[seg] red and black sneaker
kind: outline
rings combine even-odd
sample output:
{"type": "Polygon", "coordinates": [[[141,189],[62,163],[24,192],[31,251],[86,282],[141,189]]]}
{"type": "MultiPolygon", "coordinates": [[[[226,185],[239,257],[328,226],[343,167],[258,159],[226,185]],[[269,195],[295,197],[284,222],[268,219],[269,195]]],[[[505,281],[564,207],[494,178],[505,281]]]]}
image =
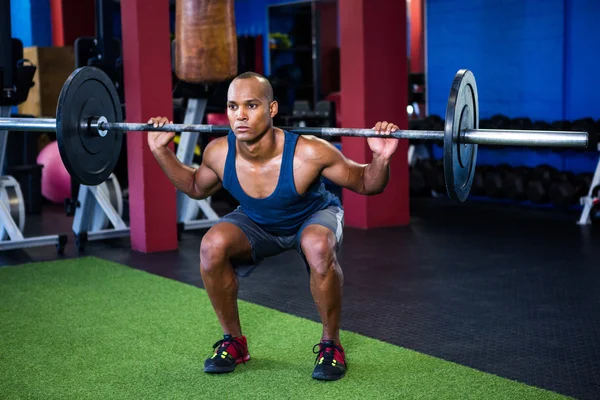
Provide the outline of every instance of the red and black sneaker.
{"type": "Polygon", "coordinates": [[[238,364],[247,362],[250,358],[247,345],[247,340],[245,336],[237,338],[232,337],[229,335],[224,335],[224,339],[220,340],[213,345],[214,353],[211,357],[205,360],[204,372],[209,373],[223,373],[232,372],[238,364]]]}
{"type": "Polygon", "coordinates": [[[313,351],[317,356],[315,361],[316,365],[313,372],[312,377],[319,380],[337,380],[343,378],[347,369],[345,359],[344,348],[340,345],[336,345],[333,340],[324,340],[314,346],[313,351]]]}

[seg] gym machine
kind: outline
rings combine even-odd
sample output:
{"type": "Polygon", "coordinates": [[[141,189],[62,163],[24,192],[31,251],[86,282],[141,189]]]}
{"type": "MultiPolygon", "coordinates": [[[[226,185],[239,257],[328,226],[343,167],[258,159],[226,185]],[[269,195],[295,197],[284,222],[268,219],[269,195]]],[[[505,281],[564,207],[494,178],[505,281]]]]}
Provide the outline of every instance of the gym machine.
{"type": "MultiPolygon", "coordinates": [[[[97,186],[80,185],[74,184],[72,190],[77,199],[68,199],[65,204],[68,215],[74,215],[72,228],[79,251],[83,251],[89,241],[112,239],[130,236],[130,230],[123,219],[123,206],[122,190],[116,175],[112,173],[107,181],[97,186]]],[[[121,43],[116,39],[111,37],[112,27],[112,2],[105,0],[96,0],[96,37],[80,37],[75,42],[75,50],[76,68],[87,66],[94,66],[104,71],[114,84],[122,105],[124,96],[123,75],[121,55],[121,43]]],[[[210,227],[220,218],[210,205],[210,199],[194,200],[178,190],[177,195],[177,215],[179,232],[210,227]]],[[[177,149],[177,157],[185,164],[192,165],[194,153],[199,134],[195,132],[182,132],[177,149]]],[[[204,117],[207,98],[189,98],[184,119],[186,124],[200,124],[204,117]]]]}
{"type": "MultiPolygon", "coordinates": [[[[600,158],[599,160],[589,188],[588,194],[580,199],[580,203],[583,207],[580,217],[577,223],[579,225],[590,225],[597,222],[598,218],[597,214],[600,209],[599,191],[600,187],[600,158]]],[[[597,148],[600,152],[600,143],[597,148]]]]}
{"type": "MultiPolygon", "coordinates": [[[[211,206],[211,199],[195,200],[190,198],[184,192],[177,191],[177,209],[179,229],[185,231],[210,227],[217,222],[220,218],[211,206]],[[200,212],[205,216],[199,218],[200,212]]],[[[198,141],[199,132],[186,132],[181,132],[179,143],[177,150],[177,156],[180,161],[187,165],[193,165],[194,150],[198,141]]],[[[201,124],[204,116],[207,100],[204,98],[189,98],[184,120],[184,124],[201,124]]]]}
{"type": "MultiPolygon", "coordinates": [[[[89,241],[93,241],[126,237],[130,235],[130,230],[123,219],[124,206],[122,190],[116,175],[111,173],[107,181],[97,186],[79,185],[76,180],[72,180],[72,198],[65,201],[65,208],[67,216],[73,216],[72,231],[75,236],[77,249],[82,252],[89,241]]],[[[111,1],[101,0],[95,0],[96,37],[80,37],[76,39],[74,44],[75,58],[75,69],[86,66],[93,66],[104,71],[113,83],[118,95],[122,107],[124,96],[122,83],[123,79],[121,44],[119,40],[112,37],[113,27],[113,5],[111,1]]]]}
{"type": "MultiPolygon", "coordinates": [[[[19,105],[27,99],[30,89],[33,85],[33,78],[36,68],[27,60],[23,60],[23,45],[21,41],[11,37],[10,0],[0,0],[0,90],[0,117],[10,117],[12,107],[19,105]]],[[[6,250],[26,248],[40,246],[55,245],[59,253],[63,254],[67,239],[67,234],[48,235],[33,237],[25,237],[23,232],[25,227],[25,208],[24,199],[19,182],[13,176],[0,176],[0,250],[6,250]]],[[[8,130],[0,130],[0,168],[4,169],[5,165],[8,130]]]]}

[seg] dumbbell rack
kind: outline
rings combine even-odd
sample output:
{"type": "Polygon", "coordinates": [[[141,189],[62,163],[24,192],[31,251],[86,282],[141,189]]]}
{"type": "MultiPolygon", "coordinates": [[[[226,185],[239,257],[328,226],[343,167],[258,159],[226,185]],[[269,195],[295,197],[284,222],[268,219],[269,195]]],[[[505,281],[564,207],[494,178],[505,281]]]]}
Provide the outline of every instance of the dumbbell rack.
{"type": "MultiPolygon", "coordinates": [[[[0,176],[0,250],[9,250],[52,245],[55,245],[59,254],[63,254],[67,241],[67,235],[63,234],[39,236],[26,238],[23,234],[25,223],[25,207],[24,200],[20,186],[16,179],[10,176],[0,176]]],[[[8,131],[0,131],[0,166],[4,166],[5,155],[8,131]]],[[[10,115],[10,106],[0,107],[0,117],[6,117],[10,115]]]]}
{"type": "MultiPolygon", "coordinates": [[[[183,192],[177,191],[177,208],[179,229],[184,231],[208,228],[215,224],[220,218],[217,213],[213,210],[210,203],[211,199],[196,200],[192,199],[183,192]],[[204,214],[204,218],[198,218],[200,211],[204,214]]],[[[199,132],[181,132],[177,153],[177,157],[184,165],[192,165],[194,152],[199,136],[199,132]]],[[[202,123],[206,107],[207,99],[201,98],[189,98],[184,119],[184,124],[198,124],[202,123]]]]}
{"type": "MultiPolygon", "coordinates": [[[[580,203],[583,207],[582,212],[579,219],[577,223],[579,225],[591,225],[591,217],[590,217],[593,205],[594,205],[594,190],[600,183],[600,156],[598,162],[591,184],[589,188],[588,195],[580,199],[580,203]]],[[[600,152],[600,143],[597,148],[600,152]]]]}

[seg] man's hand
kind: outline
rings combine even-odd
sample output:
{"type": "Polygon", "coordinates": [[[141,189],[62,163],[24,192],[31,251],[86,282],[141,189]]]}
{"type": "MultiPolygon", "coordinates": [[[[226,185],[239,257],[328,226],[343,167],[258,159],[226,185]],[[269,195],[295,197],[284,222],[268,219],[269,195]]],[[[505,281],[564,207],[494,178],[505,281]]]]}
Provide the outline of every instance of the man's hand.
{"type": "MultiPolygon", "coordinates": [[[[398,139],[394,138],[381,138],[369,137],[367,140],[368,144],[374,155],[380,157],[385,160],[389,160],[396,150],[398,145],[398,139]]],[[[382,122],[377,122],[373,129],[380,135],[387,135],[399,129],[397,125],[384,121],[382,122]]]]}
{"type": "MultiPolygon", "coordinates": [[[[167,146],[169,143],[175,136],[175,132],[153,131],[148,131],[148,144],[152,152],[156,150],[167,146]]],[[[150,119],[147,123],[156,127],[161,127],[168,123],[172,124],[173,122],[168,120],[168,118],[164,117],[156,117],[150,119]]]]}

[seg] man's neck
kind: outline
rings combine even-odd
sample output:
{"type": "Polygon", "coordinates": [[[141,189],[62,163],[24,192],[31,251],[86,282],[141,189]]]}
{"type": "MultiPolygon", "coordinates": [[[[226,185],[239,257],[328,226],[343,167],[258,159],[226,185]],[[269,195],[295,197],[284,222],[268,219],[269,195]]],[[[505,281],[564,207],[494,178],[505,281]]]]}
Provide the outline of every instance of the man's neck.
{"type": "Polygon", "coordinates": [[[270,127],[265,133],[259,136],[255,142],[238,142],[238,151],[243,158],[254,162],[265,162],[279,155],[279,147],[277,139],[277,133],[274,127],[270,127]]]}

